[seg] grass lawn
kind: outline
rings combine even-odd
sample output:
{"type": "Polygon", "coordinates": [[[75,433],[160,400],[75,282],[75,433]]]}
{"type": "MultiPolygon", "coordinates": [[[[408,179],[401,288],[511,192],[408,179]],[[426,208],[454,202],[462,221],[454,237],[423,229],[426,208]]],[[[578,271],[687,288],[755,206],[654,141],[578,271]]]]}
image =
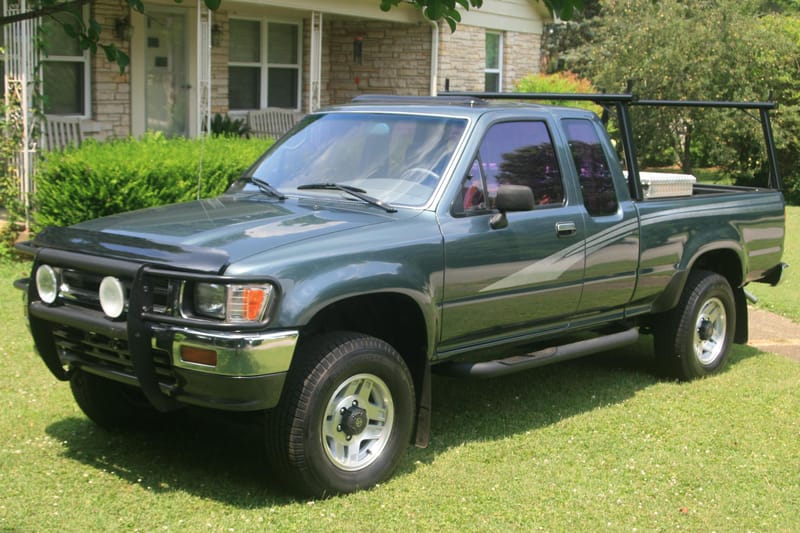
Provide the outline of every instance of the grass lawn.
{"type": "Polygon", "coordinates": [[[800,294],[800,206],[789,206],[786,210],[786,231],[783,261],[791,266],[785,271],[783,280],[776,288],[765,284],[755,283],[748,285],[747,289],[759,298],[759,306],[787,317],[796,322],[800,322],[800,303],[797,298],[800,294]]]}
{"type": "Polygon", "coordinates": [[[557,365],[501,379],[479,382],[438,379],[434,382],[433,439],[428,450],[410,449],[394,478],[370,491],[318,501],[297,501],[269,479],[258,432],[194,411],[167,426],[147,432],[109,433],[91,424],[73,403],[68,386],[53,379],[32,350],[22,314],[21,297],[10,282],[25,272],[25,265],[0,265],[0,318],[7,332],[0,339],[4,367],[0,379],[0,531],[397,531],[529,530],[584,531],[800,531],[800,363],[738,345],[729,369],[719,376],[689,384],[662,382],[653,377],[650,345],[644,343],[629,351],[557,365]]]}

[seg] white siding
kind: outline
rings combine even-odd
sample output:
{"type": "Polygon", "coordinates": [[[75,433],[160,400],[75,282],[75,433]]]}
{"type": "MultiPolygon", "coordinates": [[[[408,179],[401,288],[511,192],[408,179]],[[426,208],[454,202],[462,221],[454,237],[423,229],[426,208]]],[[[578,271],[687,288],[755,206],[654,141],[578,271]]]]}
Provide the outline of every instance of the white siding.
{"type": "Polygon", "coordinates": [[[544,25],[551,18],[542,0],[485,0],[481,8],[462,12],[462,23],[494,30],[542,34],[544,25]]]}

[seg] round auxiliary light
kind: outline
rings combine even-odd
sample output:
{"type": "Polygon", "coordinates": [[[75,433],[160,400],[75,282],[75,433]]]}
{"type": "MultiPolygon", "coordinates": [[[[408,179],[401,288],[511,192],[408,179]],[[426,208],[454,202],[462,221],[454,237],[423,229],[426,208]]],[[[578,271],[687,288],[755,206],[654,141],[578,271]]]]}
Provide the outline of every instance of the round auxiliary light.
{"type": "Polygon", "coordinates": [[[39,297],[45,304],[52,304],[56,300],[58,293],[58,277],[54,269],[48,265],[42,265],[38,267],[35,276],[36,286],[39,297]]]}
{"type": "Polygon", "coordinates": [[[108,276],[101,281],[99,292],[100,303],[103,311],[109,318],[116,318],[122,315],[125,307],[125,293],[124,288],[120,280],[114,277],[108,276]]]}

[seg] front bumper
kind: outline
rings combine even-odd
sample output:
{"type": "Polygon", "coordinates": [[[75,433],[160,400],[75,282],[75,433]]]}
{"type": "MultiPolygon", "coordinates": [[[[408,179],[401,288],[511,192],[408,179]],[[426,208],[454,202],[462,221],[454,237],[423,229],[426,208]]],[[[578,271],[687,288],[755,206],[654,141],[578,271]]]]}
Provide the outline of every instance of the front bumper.
{"type": "MultiPolygon", "coordinates": [[[[131,284],[129,308],[126,317],[118,320],[109,319],[96,307],[62,299],[50,306],[39,300],[35,285],[28,280],[20,280],[14,285],[26,291],[26,306],[32,335],[38,352],[52,373],[61,380],[69,379],[71,372],[78,369],[139,388],[154,407],[164,412],[188,404],[227,410],[245,411],[267,409],[278,404],[300,333],[296,330],[234,329],[230,327],[205,327],[196,320],[185,320],[160,308],[152,295],[160,289],[154,283],[154,277],[165,276],[176,279],[190,274],[183,272],[171,272],[114,260],[101,260],[92,271],[128,278],[131,284]],[[186,348],[214,353],[213,364],[202,364],[183,357],[186,348]]],[[[47,262],[72,268],[85,258],[73,253],[58,251],[47,262]]]]}
{"type": "Polygon", "coordinates": [[[155,406],[166,410],[185,404],[237,411],[258,410],[274,407],[278,402],[299,335],[294,329],[259,333],[244,333],[204,331],[150,323],[130,336],[138,339],[147,338],[149,342],[129,342],[129,329],[124,322],[109,322],[98,312],[61,306],[52,307],[37,301],[31,303],[28,309],[32,332],[40,355],[52,370],[54,366],[63,371],[56,376],[65,380],[69,375],[63,367],[75,368],[146,390],[145,383],[154,381],[155,388],[162,397],[155,401],[146,394],[155,406]],[[213,366],[184,361],[181,356],[181,346],[216,351],[219,361],[213,366]],[[151,364],[136,364],[148,360],[151,364]]]}

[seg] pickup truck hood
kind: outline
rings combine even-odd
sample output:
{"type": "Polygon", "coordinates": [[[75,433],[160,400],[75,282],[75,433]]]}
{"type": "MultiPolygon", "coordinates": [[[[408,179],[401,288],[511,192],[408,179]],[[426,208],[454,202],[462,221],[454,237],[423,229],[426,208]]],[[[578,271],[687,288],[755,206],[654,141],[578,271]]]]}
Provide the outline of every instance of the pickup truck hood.
{"type": "Polygon", "coordinates": [[[374,207],[358,204],[346,205],[342,202],[317,202],[301,199],[275,200],[259,194],[222,195],[211,199],[135,211],[84,222],[68,228],[49,228],[39,234],[32,244],[36,249],[46,247],[192,270],[222,272],[226,266],[251,255],[264,252],[287,244],[388,221],[402,215],[397,213],[390,215],[374,207]]]}

